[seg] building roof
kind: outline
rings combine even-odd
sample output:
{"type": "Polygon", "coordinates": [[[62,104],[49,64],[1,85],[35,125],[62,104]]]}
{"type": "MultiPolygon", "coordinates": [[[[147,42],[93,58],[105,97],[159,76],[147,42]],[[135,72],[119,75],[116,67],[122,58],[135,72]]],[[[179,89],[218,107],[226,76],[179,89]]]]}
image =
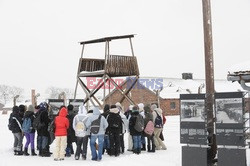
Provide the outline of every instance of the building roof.
{"type": "MultiPolygon", "coordinates": [[[[156,80],[160,81],[162,79],[163,88],[160,92],[160,97],[166,99],[175,98],[179,98],[181,93],[182,94],[190,94],[188,93],[197,94],[200,86],[200,93],[204,93],[206,92],[205,79],[190,79],[186,80],[179,78],[168,78],[158,77],[154,78],[150,77],[139,77],[142,79],[149,79],[149,81],[156,80]]],[[[238,82],[233,82],[233,83],[226,80],[219,80],[219,79],[214,81],[215,83],[215,91],[218,92],[231,92],[244,91],[238,82]]],[[[156,86],[153,88],[146,85],[146,87],[150,89],[152,91],[157,91],[156,86]]]]}
{"type": "Polygon", "coordinates": [[[109,41],[118,39],[133,38],[134,36],[134,34],[132,34],[130,35],[117,36],[107,37],[101,38],[92,40],[84,41],[80,42],[80,44],[88,44],[97,43],[109,41]]]}

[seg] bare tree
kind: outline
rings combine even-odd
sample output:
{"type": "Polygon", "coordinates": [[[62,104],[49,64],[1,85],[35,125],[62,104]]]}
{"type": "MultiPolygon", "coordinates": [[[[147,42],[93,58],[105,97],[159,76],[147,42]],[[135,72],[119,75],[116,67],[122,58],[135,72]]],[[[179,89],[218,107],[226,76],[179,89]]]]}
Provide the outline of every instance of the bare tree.
{"type": "Polygon", "coordinates": [[[17,99],[21,100],[23,98],[23,94],[24,90],[22,88],[16,87],[15,86],[11,87],[7,85],[0,85],[0,98],[3,102],[5,104],[10,100],[12,100],[15,96],[19,95],[19,98],[17,99]]]}
{"type": "Polygon", "coordinates": [[[46,92],[49,94],[49,98],[57,99],[60,94],[62,94],[62,92],[64,92],[66,96],[67,99],[68,97],[68,99],[73,97],[74,92],[73,89],[64,88],[60,88],[51,86],[52,87],[47,88],[46,92]]]}
{"type": "Polygon", "coordinates": [[[22,100],[23,96],[23,94],[24,90],[21,88],[13,86],[14,87],[10,87],[9,90],[9,94],[11,99],[12,99],[16,96],[19,95],[18,99],[17,97],[17,101],[18,101],[22,100]]]}
{"type": "Polygon", "coordinates": [[[65,88],[61,90],[63,90],[64,93],[65,91],[66,98],[69,99],[73,98],[74,92],[74,90],[72,89],[65,88]]]}
{"type": "Polygon", "coordinates": [[[7,101],[9,101],[9,86],[5,85],[0,85],[0,97],[4,104],[6,104],[7,101]]]}
{"type": "Polygon", "coordinates": [[[55,87],[51,86],[52,87],[47,88],[46,92],[49,93],[49,98],[56,99],[57,99],[59,95],[61,92],[60,88],[55,87]]]}

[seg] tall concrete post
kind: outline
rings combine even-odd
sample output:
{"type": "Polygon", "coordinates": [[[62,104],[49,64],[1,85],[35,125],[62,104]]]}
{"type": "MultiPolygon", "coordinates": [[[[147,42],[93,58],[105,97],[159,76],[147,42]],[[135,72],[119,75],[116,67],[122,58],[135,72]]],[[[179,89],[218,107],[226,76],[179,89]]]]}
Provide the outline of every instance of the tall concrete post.
{"type": "Polygon", "coordinates": [[[205,107],[205,111],[207,116],[207,120],[208,140],[210,148],[208,152],[208,157],[209,165],[212,165],[212,161],[215,157],[217,152],[216,137],[214,129],[214,101],[215,103],[214,94],[215,93],[214,86],[214,70],[213,53],[213,49],[212,30],[211,11],[211,7],[210,0],[202,0],[203,10],[203,17],[204,37],[205,57],[205,64],[206,84],[206,94],[205,107]]]}

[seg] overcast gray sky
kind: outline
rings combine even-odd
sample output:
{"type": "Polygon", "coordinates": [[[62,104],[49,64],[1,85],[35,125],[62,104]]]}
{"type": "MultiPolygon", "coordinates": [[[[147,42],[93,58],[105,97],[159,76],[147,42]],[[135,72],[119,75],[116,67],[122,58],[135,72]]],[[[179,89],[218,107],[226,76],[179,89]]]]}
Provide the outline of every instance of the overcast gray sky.
{"type": "MultiPolygon", "coordinates": [[[[50,86],[55,86],[63,88],[74,88],[76,80],[76,76],[78,61],[81,51],[81,47],[78,42],[93,39],[110,36],[133,34],[137,34],[133,41],[135,54],[138,58],[140,72],[142,76],[180,77],[182,72],[192,72],[195,78],[205,78],[203,35],[202,8],[201,0],[80,0],[0,0],[0,84],[4,84],[21,87],[27,90],[34,88],[39,92],[43,91],[50,86]]],[[[250,59],[250,0],[211,0],[212,6],[212,16],[214,47],[214,57],[215,79],[225,79],[227,74],[228,68],[236,63],[247,61],[250,59]]],[[[111,44],[111,52],[126,50],[129,46],[127,42],[116,44],[113,50],[111,44]]],[[[91,48],[89,52],[92,57],[100,57],[97,52],[99,45],[91,48]]],[[[104,50],[101,46],[100,53],[104,58],[104,50]]]]}

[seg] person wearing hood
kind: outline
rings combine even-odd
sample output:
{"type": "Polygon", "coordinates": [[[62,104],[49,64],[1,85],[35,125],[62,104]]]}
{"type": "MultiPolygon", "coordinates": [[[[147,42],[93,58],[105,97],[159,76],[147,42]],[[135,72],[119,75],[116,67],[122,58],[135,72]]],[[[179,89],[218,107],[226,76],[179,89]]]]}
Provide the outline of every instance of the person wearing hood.
{"type": "MultiPolygon", "coordinates": [[[[29,155],[28,151],[28,147],[30,143],[31,145],[31,154],[32,156],[36,156],[37,154],[35,152],[34,140],[35,136],[35,130],[32,126],[35,116],[34,113],[34,109],[33,105],[29,105],[27,110],[24,114],[24,122],[27,122],[25,123],[23,123],[23,125],[26,124],[28,130],[24,131],[24,135],[26,139],[26,142],[24,150],[24,155],[28,156],[29,155]],[[28,123],[29,122],[30,120],[30,123],[28,123]]],[[[24,125],[23,127],[25,127],[24,125]]]]}
{"type": "Polygon", "coordinates": [[[98,108],[96,107],[94,107],[93,110],[93,115],[91,115],[88,119],[86,123],[86,127],[89,128],[91,127],[92,122],[100,118],[100,125],[98,133],[96,134],[91,133],[90,141],[90,145],[92,158],[93,161],[98,161],[102,160],[102,156],[103,146],[105,131],[108,126],[108,122],[107,121],[101,114],[98,108]],[[98,153],[97,155],[95,144],[96,146],[96,141],[98,138],[98,143],[99,147],[98,149],[98,153]]]}
{"type": "Polygon", "coordinates": [[[165,144],[164,143],[160,138],[160,135],[163,129],[162,126],[163,128],[163,120],[162,113],[162,109],[158,108],[155,108],[153,112],[152,111],[153,117],[153,121],[155,125],[154,134],[154,138],[156,149],[157,150],[165,150],[167,149],[165,144]],[[161,124],[156,124],[159,122],[157,121],[156,123],[156,118],[159,116],[161,119],[161,124]]]}
{"type": "Polygon", "coordinates": [[[118,108],[116,108],[116,105],[111,105],[111,108],[107,117],[108,126],[107,130],[109,135],[110,145],[110,151],[109,155],[119,156],[120,154],[120,135],[122,132],[122,120],[120,114],[119,116],[119,112],[120,112],[118,108]]]}
{"type": "Polygon", "coordinates": [[[19,108],[18,106],[14,106],[12,110],[12,114],[11,112],[9,119],[9,123],[10,127],[9,128],[12,132],[14,136],[14,155],[23,155],[22,146],[23,137],[22,134],[22,118],[20,116],[19,112],[19,108]]]}
{"type": "Polygon", "coordinates": [[[120,151],[123,155],[125,147],[124,140],[124,135],[128,129],[128,121],[125,115],[124,114],[123,108],[119,102],[117,102],[116,105],[119,110],[119,114],[122,120],[122,131],[120,135],[120,151]]]}
{"type": "Polygon", "coordinates": [[[78,114],[74,117],[72,126],[75,132],[76,137],[76,141],[77,147],[75,155],[75,160],[79,160],[80,156],[80,153],[82,153],[82,159],[85,160],[86,160],[87,154],[87,150],[88,138],[89,134],[86,129],[86,123],[88,118],[87,116],[87,112],[84,106],[82,104],[79,108],[78,114]],[[83,147],[82,149],[80,148],[83,147]]]}
{"type": "Polygon", "coordinates": [[[66,108],[64,107],[60,109],[59,114],[55,119],[54,124],[55,122],[55,141],[56,146],[54,152],[54,160],[56,161],[60,160],[64,160],[66,145],[67,147],[67,130],[69,127],[69,121],[66,116],[67,116],[68,112],[66,108]]]}

